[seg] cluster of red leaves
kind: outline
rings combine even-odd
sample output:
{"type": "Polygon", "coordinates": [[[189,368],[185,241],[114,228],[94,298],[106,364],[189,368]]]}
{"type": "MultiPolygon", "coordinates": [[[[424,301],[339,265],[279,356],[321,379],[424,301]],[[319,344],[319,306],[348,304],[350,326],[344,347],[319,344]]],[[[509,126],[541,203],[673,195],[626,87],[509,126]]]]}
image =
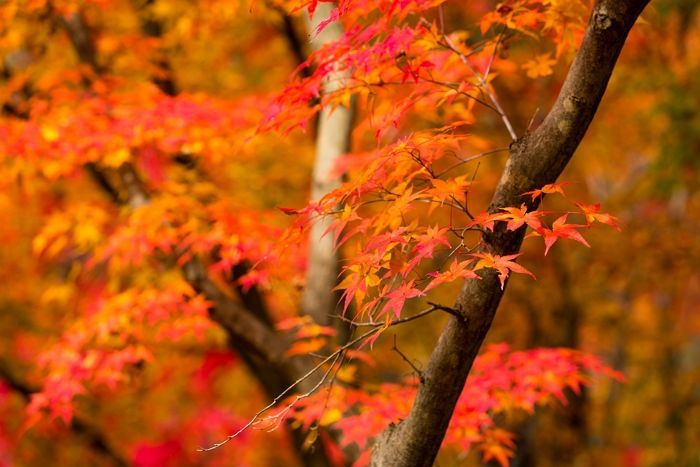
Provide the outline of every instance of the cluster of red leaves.
{"type": "MultiPolygon", "coordinates": [[[[342,39],[325,45],[313,53],[299,68],[295,77],[269,108],[261,129],[276,129],[287,133],[296,128],[305,128],[310,118],[324,106],[348,105],[351,95],[363,96],[371,108],[368,121],[379,137],[398,125],[411,110],[431,110],[448,103],[450,108],[444,109],[454,120],[469,121],[473,119],[471,108],[476,102],[490,106],[484,99],[483,88],[490,88],[491,71],[498,66],[500,59],[497,50],[505,32],[549,36],[557,46],[557,57],[577,44],[582,36],[585,4],[578,1],[565,2],[517,0],[500,4],[497,10],[484,16],[480,25],[480,35],[464,31],[445,32],[435,19],[429,19],[436,7],[442,8],[443,0],[396,0],[385,2],[368,2],[364,0],[342,1],[319,26],[317,34],[333,21],[340,21],[346,30],[342,39]],[[343,80],[330,80],[330,75],[343,72],[343,80]],[[466,106],[453,102],[458,98],[466,101],[466,106]],[[310,75],[302,78],[302,69],[308,70],[310,75]],[[389,106],[381,106],[381,100],[391,101],[389,106]]],[[[524,67],[532,77],[549,75],[554,62],[547,53],[539,61],[524,63],[524,67]]],[[[306,7],[312,15],[319,1],[291,2],[290,9],[295,10],[306,7]]]]}
{"type": "Polygon", "coordinates": [[[103,387],[112,391],[120,384],[128,382],[131,374],[153,358],[148,343],[182,338],[189,335],[201,339],[203,332],[211,326],[207,317],[208,303],[183,284],[179,288],[172,282],[169,289],[150,288],[141,290],[130,288],[121,293],[111,294],[99,287],[84,287],[78,308],[82,312],[64,332],[60,339],[39,356],[38,363],[46,372],[41,392],[34,394],[27,410],[27,426],[35,423],[46,415],[69,422],[73,415],[75,397],[103,387]]]}
{"type": "MultiPolygon", "coordinates": [[[[338,246],[355,239],[354,254],[346,262],[338,289],[343,291],[343,310],[347,311],[354,300],[357,315],[389,320],[392,316],[399,317],[406,301],[423,295],[439,285],[462,279],[479,279],[478,271],[485,268],[496,269],[503,287],[511,272],[534,275],[514,261],[519,255],[499,256],[488,251],[479,251],[482,233],[493,230],[496,223],[503,222],[509,231],[527,227],[532,229],[532,236],[541,236],[545,242],[545,255],[559,238],[570,239],[589,246],[579,231],[588,228],[597,220],[617,228],[614,217],[599,213],[599,205],[588,206],[578,203],[578,211],[556,213],[540,210],[528,211],[526,206],[506,208],[494,213],[483,212],[472,216],[467,205],[471,184],[465,176],[444,177],[456,165],[461,165],[459,135],[450,134],[451,128],[442,133],[419,134],[371,153],[371,157],[359,157],[352,169],[349,181],[317,203],[297,212],[301,214],[295,232],[304,232],[303,227],[320,214],[334,217],[327,234],[334,235],[338,246]],[[583,215],[586,220],[583,224],[567,223],[568,217],[573,214],[583,215]],[[550,224],[546,218],[557,216],[550,224]],[[440,225],[438,218],[448,223],[440,225]]],[[[522,196],[536,198],[548,193],[564,194],[563,185],[552,184],[522,196]]]]}
{"type": "MultiPolygon", "coordinates": [[[[559,348],[512,351],[504,344],[489,346],[476,360],[467,385],[460,397],[451,421],[444,443],[466,452],[475,446],[483,453],[483,461],[494,460],[505,467],[514,453],[513,435],[496,425],[497,416],[520,410],[532,413],[537,406],[547,404],[554,398],[566,405],[566,389],[578,393],[582,385],[589,382],[591,374],[605,375],[621,381],[622,376],[605,365],[596,357],[573,350],[559,348]]],[[[317,425],[330,426],[341,431],[342,446],[356,445],[364,452],[357,465],[365,465],[369,459],[369,448],[373,438],[384,430],[389,422],[397,422],[408,414],[417,389],[415,382],[400,384],[382,384],[372,391],[362,390],[337,385],[299,402],[290,416],[307,429],[317,425]]]]}

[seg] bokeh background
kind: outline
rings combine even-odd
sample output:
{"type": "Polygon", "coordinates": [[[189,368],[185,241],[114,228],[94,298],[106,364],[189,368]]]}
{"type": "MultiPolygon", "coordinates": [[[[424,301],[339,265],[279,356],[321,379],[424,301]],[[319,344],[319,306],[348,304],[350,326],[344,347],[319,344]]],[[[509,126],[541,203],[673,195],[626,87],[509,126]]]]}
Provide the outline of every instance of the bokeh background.
{"type": "MultiPolygon", "coordinates": [[[[137,464],[144,465],[292,465],[295,461],[285,432],[248,432],[222,450],[203,455],[194,450],[231,432],[266,403],[266,396],[236,355],[227,350],[225,334],[209,322],[174,266],[152,261],[149,243],[183,241],[168,225],[187,225],[202,249],[223,236],[236,235],[254,259],[258,242],[271,243],[288,221],[275,207],[305,205],[314,155],[313,122],[308,133],[254,135],[268,96],[280,90],[308,48],[303,22],[272,2],[113,0],[76,2],[10,0],[0,5],[0,104],[0,241],[0,466],[137,464]],[[98,340],[122,360],[119,373],[98,375],[101,383],[75,399],[77,418],[65,425],[30,409],[29,399],[42,382],[77,378],[67,342],[98,340]],[[115,124],[140,125],[143,150],[134,162],[154,193],[165,193],[135,218],[103,191],[83,166],[95,161],[117,170],[135,142],[125,140],[115,124]],[[90,27],[94,55],[80,57],[61,23],[78,11],[90,27]],[[176,104],[164,103],[150,85],[153,76],[189,97],[176,104]],[[94,269],[91,258],[116,252],[131,259],[94,269]],[[187,144],[194,160],[177,161],[167,155],[187,144]],[[107,452],[95,442],[94,432],[109,439],[107,452]],[[94,88],[93,99],[78,92],[85,86],[94,88]],[[129,326],[133,335],[108,336],[129,326]],[[69,127],[61,123],[76,117],[83,123],[69,127]],[[181,115],[189,115],[195,124],[182,125],[181,115]],[[21,127],[27,119],[37,124],[32,130],[21,127]]],[[[564,345],[593,353],[626,376],[622,383],[600,378],[565,406],[554,402],[530,417],[516,413],[499,421],[518,434],[515,466],[700,466],[700,79],[700,5],[692,0],[653,0],[629,38],[594,122],[563,177],[570,197],[600,204],[619,219],[621,232],[601,227],[586,234],[592,248],[563,242],[543,258],[540,245],[527,245],[525,265],[538,276],[536,281],[521,276],[511,281],[488,341],[510,343],[514,349],[564,345]]],[[[551,75],[532,80],[516,66],[501,68],[495,85],[502,103],[520,135],[545,114],[557,94],[571,56],[563,55],[551,75]]],[[[303,247],[284,258],[273,291],[265,297],[278,318],[289,317],[298,298],[303,247]]],[[[441,318],[396,330],[398,343],[418,364],[425,363],[440,328],[441,318]]],[[[359,377],[374,382],[411,372],[391,349],[392,338],[376,342],[377,365],[360,369],[359,377]]],[[[469,201],[483,210],[503,166],[504,154],[482,159],[476,183],[483,189],[469,201]]],[[[490,1],[445,6],[445,24],[460,29],[496,6],[490,1]]],[[[527,38],[511,42],[503,54],[518,64],[550,47],[546,42],[527,38]]],[[[497,118],[484,112],[475,127],[484,140],[508,142],[497,118]]],[[[438,465],[479,465],[479,456],[447,450],[438,457],[438,465]]],[[[367,145],[366,135],[356,134],[355,147],[367,145]]],[[[457,289],[440,291],[447,303],[457,289]]]]}

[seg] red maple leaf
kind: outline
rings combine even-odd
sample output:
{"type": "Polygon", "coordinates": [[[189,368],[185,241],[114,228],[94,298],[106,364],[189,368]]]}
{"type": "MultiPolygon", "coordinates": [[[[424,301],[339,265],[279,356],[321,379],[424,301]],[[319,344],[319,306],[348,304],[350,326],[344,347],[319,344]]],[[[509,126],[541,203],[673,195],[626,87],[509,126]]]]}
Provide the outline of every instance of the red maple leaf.
{"type": "Polygon", "coordinates": [[[589,244],[577,229],[583,228],[587,226],[576,224],[566,224],[568,214],[564,214],[553,222],[552,229],[542,228],[532,234],[533,235],[539,235],[543,237],[546,246],[545,255],[547,255],[548,251],[559,238],[567,238],[578,242],[590,248],[589,244]]]}
{"type": "Polygon", "coordinates": [[[390,310],[392,311],[397,318],[399,317],[406,300],[412,298],[423,295],[425,294],[414,286],[414,281],[412,280],[401,285],[384,296],[389,299],[382,310],[382,314],[390,310]]]}

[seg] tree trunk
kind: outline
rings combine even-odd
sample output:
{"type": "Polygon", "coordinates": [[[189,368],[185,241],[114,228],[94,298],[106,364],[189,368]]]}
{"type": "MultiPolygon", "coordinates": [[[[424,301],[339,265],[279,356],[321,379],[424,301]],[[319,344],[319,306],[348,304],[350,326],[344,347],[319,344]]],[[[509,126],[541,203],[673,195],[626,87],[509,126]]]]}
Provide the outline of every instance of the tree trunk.
{"type": "MultiPolygon", "coordinates": [[[[628,33],[649,0],[598,0],[593,9],[583,41],[555,103],[540,127],[512,144],[509,158],[489,208],[489,212],[498,212],[501,208],[521,205],[522,194],[556,181],[581,141],[597,109],[628,33]]],[[[409,416],[397,425],[390,425],[378,440],[372,455],[372,466],[408,467],[429,466],[433,464],[443,439],[456,403],[476,356],[489,329],[503,293],[495,272],[482,272],[482,280],[466,280],[454,307],[463,315],[449,319],[432,354],[409,416]]],[[[524,238],[525,227],[513,232],[507,231],[502,222],[494,232],[484,236],[482,249],[500,255],[517,254],[524,238]]],[[[540,201],[529,201],[528,210],[536,209],[540,201]]]]}
{"type": "MultiPolygon", "coordinates": [[[[337,284],[339,269],[339,260],[332,235],[324,235],[333,219],[329,217],[323,217],[313,224],[309,237],[308,264],[305,287],[302,298],[302,311],[311,316],[318,324],[327,325],[331,323],[330,315],[334,314],[338,301],[338,295],[332,291],[337,284]]],[[[319,117],[316,144],[316,155],[312,177],[311,200],[316,201],[341,185],[341,179],[333,173],[339,157],[350,150],[350,138],[353,124],[354,98],[348,107],[340,105],[333,109],[327,106],[322,109],[319,117]]],[[[330,15],[333,5],[328,3],[319,3],[312,19],[306,16],[312,46],[315,50],[323,45],[340,39],[343,34],[342,26],[336,21],[329,23],[320,34],[316,35],[316,30],[320,22],[330,15]]],[[[324,93],[331,93],[343,87],[349,74],[349,70],[336,70],[327,77],[323,89],[324,93]]]]}

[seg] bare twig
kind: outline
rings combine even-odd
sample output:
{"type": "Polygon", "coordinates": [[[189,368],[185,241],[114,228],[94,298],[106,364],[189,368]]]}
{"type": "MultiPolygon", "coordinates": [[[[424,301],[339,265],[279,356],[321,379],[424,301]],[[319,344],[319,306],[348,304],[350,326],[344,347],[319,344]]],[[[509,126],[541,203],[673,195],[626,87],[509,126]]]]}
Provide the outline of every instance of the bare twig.
{"type": "Polygon", "coordinates": [[[415,364],[398,348],[397,343],[397,338],[395,333],[393,337],[394,338],[392,350],[398,353],[401,358],[405,361],[418,376],[420,382],[422,383],[424,379],[423,375],[421,370],[417,368],[415,364]]]}
{"type": "Polygon", "coordinates": [[[496,153],[508,151],[510,149],[507,147],[501,147],[503,148],[498,148],[473,155],[466,158],[462,158],[455,156],[460,162],[442,171],[436,178],[438,178],[442,176],[448,172],[458,167],[467,163],[484,157],[496,153]]]}
{"type": "Polygon", "coordinates": [[[254,425],[269,418],[260,416],[273,407],[287,394],[298,385],[310,377],[325,365],[332,360],[334,361],[319,382],[314,385],[311,389],[302,395],[295,398],[294,404],[303,397],[307,397],[318,389],[324,383],[334,364],[342,353],[375,334],[383,328],[378,325],[342,346],[320,362],[274,398],[270,403],[261,409],[240,429],[223,440],[208,447],[201,447],[196,450],[203,452],[211,451],[222,446],[238,436],[243,432],[254,425]]]}
{"type": "MultiPolygon", "coordinates": [[[[477,79],[483,90],[492,102],[497,112],[500,116],[513,142],[517,140],[517,136],[511,123],[505,112],[500,104],[496,95],[490,88],[484,76],[478,73],[476,69],[471,64],[466,56],[460,51],[456,47],[447,35],[443,35],[443,38],[448,48],[457,54],[462,62],[466,65],[477,79]]],[[[499,43],[499,42],[497,42],[494,49],[494,56],[499,43]]],[[[490,69],[491,64],[490,62],[487,71],[490,69]]],[[[492,55],[491,62],[493,59],[492,55]]]]}
{"type": "Polygon", "coordinates": [[[341,315],[334,315],[332,316],[356,327],[382,327],[380,326],[390,327],[406,323],[423,317],[439,309],[433,306],[414,315],[407,317],[387,322],[381,321],[368,321],[364,322],[360,321],[356,321],[346,318],[341,315]]]}

